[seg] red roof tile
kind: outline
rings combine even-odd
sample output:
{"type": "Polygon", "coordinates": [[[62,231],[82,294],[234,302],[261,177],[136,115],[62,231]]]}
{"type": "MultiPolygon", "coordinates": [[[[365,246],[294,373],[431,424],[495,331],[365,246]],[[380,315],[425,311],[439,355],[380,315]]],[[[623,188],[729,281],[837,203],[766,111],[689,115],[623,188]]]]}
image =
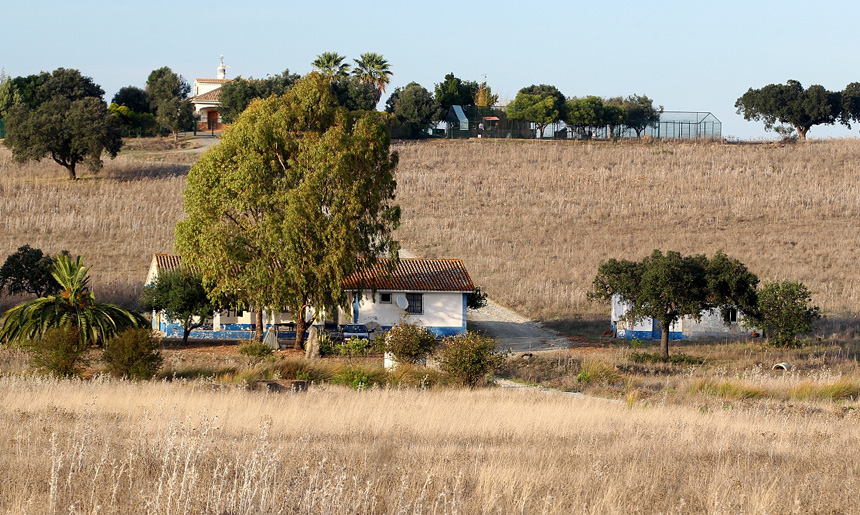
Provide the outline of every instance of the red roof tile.
{"type": "Polygon", "coordinates": [[[378,290],[403,291],[447,291],[470,292],[476,289],[461,259],[434,259],[400,258],[390,275],[387,271],[388,259],[380,258],[376,265],[370,269],[358,274],[354,274],[344,280],[343,289],[357,289],[361,286],[368,287],[374,287],[378,290]]]}
{"type": "Polygon", "coordinates": [[[220,87],[211,91],[195,96],[190,99],[192,102],[199,101],[211,101],[215,102],[219,101],[220,97],[221,88],[220,87]]]}
{"type": "MultiPolygon", "coordinates": [[[[436,259],[400,258],[391,274],[387,272],[388,258],[380,258],[375,266],[361,273],[353,274],[343,281],[343,289],[354,290],[360,287],[392,291],[428,291],[451,292],[471,292],[476,289],[462,261],[458,259],[436,259]]],[[[165,254],[154,254],[157,271],[178,269],[181,263],[181,256],[165,254]]]]}

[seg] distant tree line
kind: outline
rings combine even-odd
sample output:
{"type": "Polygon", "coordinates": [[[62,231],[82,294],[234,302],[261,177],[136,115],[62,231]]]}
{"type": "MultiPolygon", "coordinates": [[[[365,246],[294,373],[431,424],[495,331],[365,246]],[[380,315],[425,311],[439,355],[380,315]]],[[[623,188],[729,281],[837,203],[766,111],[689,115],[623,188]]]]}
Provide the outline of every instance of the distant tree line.
{"type": "Polygon", "coordinates": [[[735,106],[738,114],[744,115],[744,119],[763,122],[766,130],[773,130],[782,135],[789,136],[795,131],[801,140],[805,140],[808,132],[814,125],[830,125],[841,123],[850,129],[850,123],[860,121],[860,82],[852,82],[841,91],[829,91],[820,85],[814,85],[804,88],[801,83],[795,80],[788,80],[786,84],[770,84],[758,89],[751,88],[735,102],[735,106]]]}

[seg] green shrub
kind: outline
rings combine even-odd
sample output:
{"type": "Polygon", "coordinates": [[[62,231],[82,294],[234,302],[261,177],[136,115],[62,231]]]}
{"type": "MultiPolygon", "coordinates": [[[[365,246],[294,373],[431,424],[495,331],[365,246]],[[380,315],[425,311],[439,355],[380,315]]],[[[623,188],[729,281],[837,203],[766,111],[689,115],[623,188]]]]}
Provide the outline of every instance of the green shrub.
{"type": "Polygon", "coordinates": [[[436,349],[437,343],[435,336],[425,327],[403,322],[392,327],[385,335],[385,351],[391,354],[398,363],[404,363],[417,364],[421,363],[436,349]]]}
{"type": "Polygon", "coordinates": [[[620,376],[615,367],[601,361],[584,361],[581,366],[581,370],[577,377],[578,382],[585,384],[610,384],[620,381],[620,376]]]}
{"type": "Polygon", "coordinates": [[[458,382],[471,388],[475,387],[488,375],[492,373],[504,363],[508,353],[502,353],[497,351],[497,342],[491,338],[474,332],[468,332],[464,334],[446,338],[439,352],[439,362],[443,370],[458,382]]]}
{"type": "Polygon", "coordinates": [[[159,351],[160,339],[154,335],[151,329],[145,328],[125,330],[109,341],[103,352],[103,359],[107,365],[110,373],[115,376],[129,378],[137,380],[144,380],[152,378],[157,372],[163,361],[159,351]]]}
{"type": "Polygon", "coordinates": [[[68,325],[47,330],[42,337],[29,343],[25,346],[31,353],[31,365],[38,371],[62,377],[80,376],[87,362],[84,356],[88,349],[80,340],[76,326],[68,325]]]}
{"type": "Polygon", "coordinates": [[[363,369],[359,367],[350,366],[339,370],[333,375],[330,381],[331,383],[349,386],[355,389],[366,388],[374,385],[383,383],[385,378],[385,374],[383,370],[376,371],[363,369]]]}
{"type": "Polygon", "coordinates": [[[774,345],[783,346],[798,345],[795,336],[812,331],[813,322],[821,316],[819,306],[810,306],[811,296],[809,291],[803,283],[794,281],[785,281],[777,283],[767,283],[758,294],[758,307],[761,324],[774,345]]]}
{"type": "Polygon", "coordinates": [[[253,366],[259,363],[263,360],[272,356],[273,354],[273,349],[262,342],[257,342],[248,340],[241,343],[238,349],[239,354],[247,357],[249,361],[249,365],[253,366]]]}
{"type": "Polygon", "coordinates": [[[719,397],[738,400],[760,398],[768,395],[768,391],[763,389],[743,382],[726,380],[719,382],[712,379],[700,379],[693,384],[690,389],[694,393],[702,393],[719,397]]]}

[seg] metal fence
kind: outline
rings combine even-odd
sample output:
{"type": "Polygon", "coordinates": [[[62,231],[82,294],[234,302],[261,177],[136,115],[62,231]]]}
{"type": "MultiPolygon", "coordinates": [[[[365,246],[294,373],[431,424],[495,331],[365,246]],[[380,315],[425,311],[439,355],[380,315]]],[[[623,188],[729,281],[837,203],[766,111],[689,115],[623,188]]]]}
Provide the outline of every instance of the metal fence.
{"type": "Polygon", "coordinates": [[[716,140],[721,139],[722,123],[711,112],[665,111],[661,113],[659,122],[642,130],[638,136],[632,128],[624,126],[570,127],[563,122],[558,122],[545,126],[539,137],[539,126],[531,122],[508,119],[505,107],[455,106],[449,109],[446,121],[441,123],[434,131],[435,136],[453,139],[483,138],[550,139],[625,139],[645,136],[657,139],[701,139],[716,140]]]}

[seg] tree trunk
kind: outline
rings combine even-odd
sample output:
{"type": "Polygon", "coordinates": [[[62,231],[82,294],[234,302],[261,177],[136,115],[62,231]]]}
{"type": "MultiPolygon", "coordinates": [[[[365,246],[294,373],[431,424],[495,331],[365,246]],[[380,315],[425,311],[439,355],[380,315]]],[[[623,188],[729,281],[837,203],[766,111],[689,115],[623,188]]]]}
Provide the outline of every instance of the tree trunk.
{"type": "Polygon", "coordinates": [[[806,135],[809,129],[809,127],[805,127],[795,126],[796,130],[798,133],[799,139],[802,141],[806,141],[806,135]]]}
{"type": "Polygon", "coordinates": [[[305,321],[304,316],[304,310],[300,311],[300,315],[296,321],[296,335],[294,343],[294,349],[299,350],[303,349],[305,338],[305,332],[309,324],[305,321]]]}
{"type": "Polygon", "coordinates": [[[68,176],[69,180],[77,180],[75,167],[76,168],[75,164],[71,164],[73,165],[66,166],[68,172],[68,176]]]}
{"type": "Polygon", "coordinates": [[[667,321],[661,321],[662,332],[661,335],[661,353],[664,359],[668,360],[669,356],[669,329],[671,324],[667,321]]]}
{"type": "Polygon", "coordinates": [[[255,327],[256,325],[255,334],[255,338],[254,338],[256,342],[262,342],[264,337],[263,316],[263,312],[262,308],[258,307],[255,310],[255,327]]]}

